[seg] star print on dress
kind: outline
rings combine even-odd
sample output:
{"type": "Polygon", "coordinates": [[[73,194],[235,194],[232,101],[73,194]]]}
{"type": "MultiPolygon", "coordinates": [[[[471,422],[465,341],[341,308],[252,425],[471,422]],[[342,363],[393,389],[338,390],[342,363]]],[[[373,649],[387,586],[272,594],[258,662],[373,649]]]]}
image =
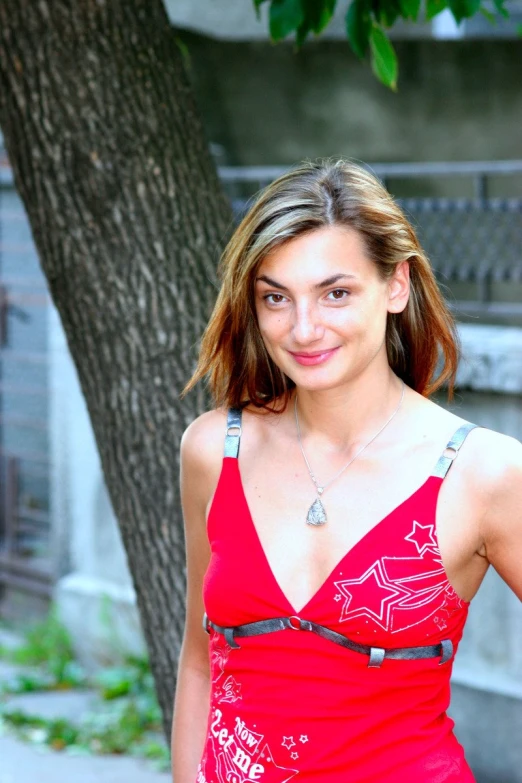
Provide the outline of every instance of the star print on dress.
{"type": "Polygon", "coordinates": [[[231,648],[226,641],[222,640],[218,634],[214,633],[213,634],[210,641],[210,651],[211,663],[223,673],[226,664],[228,660],[231,648]]]}
{"type": "Polygon", "coordinates": [[[291,755],[290,753],[292,759],[295,760],[299,758],[299,754],[298,753],[294,751],[295,752],[291,752],[291,755]]]}
{"type": "Polygon", "coordinates": [[[342,592],[346,599],[343,606],[339,622],[343,622],[359,616],[369,616],[384,630],[388,629],[390,622],[390,614],[391,604],[398,596],[407,595],[407,591],[400,587],[398,588],[389,583],[383,571],[382,564],[378,559],[360,578],[335,582],[336,587],[342,592]]]}
{"type": "MultiPolygon", "coordinates": [[[[438,564],[434,556],[434,547],[429,550],[434,566],[430,571],[426,567],[429,559],[421,541],[418,547],[423,553],[405,557],[383,556],[364,571],[358,578],[334,582],[335,588],[341,591],[345,598],[339,619],[339,623],[353,620],[359,617],[367,618],[366,624],[373,622],[386,632],[397,633],[419,624],[436,614],[438,622],[463,606],[454,596],[454,592],[448,582],[444,567],[438,564]]],[[[441,631],[448,627],[444,620],[443,626],[438,625],[441,631]]],[[[417,534],[418,530],[414,526],[411,532],[417,534]]]]}
{"type": "Polygon", "coordinates": [[[409,541],[415,545],[419,554],[423,556],[428,549],[434,549],[438,551],[437,543],[434,537],[434,532],[435,526],[432,524],[422,525],[415,520],[413,522],[413,530],[405,537],[405,541],[409,541]]]}
{"type": "Polygon", "coordinates": [[[221,692],[218,697],[217,701],[232,703],[242,698],[241,693],[241,686],[232,675],[229,675],[223,683],[221,687],[221,692]]]}
{"type": "Polygon", "coordinates": [[[442,611],[446,611],[449,617],[452,614],[462,607],[463,602],[455,592],[451,586],[446,591],[444,601],[441,607],[442,611]]]}
{"type": "Polygon", "coordinates": [[[342,595],[338,593],[334,596],[334,600],[337,602],[341,600],[342,600],[342,595]]]}
{"type": "Polygon", "coordinates": [[[296,744],[293,738],[293,735],[292,737],[288,737],[284,736],[281,744],[288,749],[292,747],[296,744]]]}
{"type": "Polygon", "coordinates": [[[298,740],[302,743],[305,743],[309,741],[309,739],[307,735],[303,734],[301,735],[300,736],[300,740],[298,740]]]}

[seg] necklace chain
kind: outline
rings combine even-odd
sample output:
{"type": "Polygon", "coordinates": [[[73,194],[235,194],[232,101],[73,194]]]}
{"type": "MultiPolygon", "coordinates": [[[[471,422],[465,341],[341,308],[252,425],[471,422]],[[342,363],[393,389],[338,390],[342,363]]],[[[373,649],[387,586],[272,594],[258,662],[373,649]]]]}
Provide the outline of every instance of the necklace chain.
{"type": "Polygon", "coordinates": [[[301,438],[301,434],[297,410],[297,392],[294,399],[294,409],[298,439],[299,445],[309,473],[319,495],[322,495],[326,489],[330,486],[367,447],[372,443],[391,421],[398,412],[401,406],[404,397],[405,385],[403,380],[401,397],[398,405],[389,418],[373,437],[357,451],[355,455],[325,484],[320,485],[317,480],[311,468],[304,449],[301,438]]]}

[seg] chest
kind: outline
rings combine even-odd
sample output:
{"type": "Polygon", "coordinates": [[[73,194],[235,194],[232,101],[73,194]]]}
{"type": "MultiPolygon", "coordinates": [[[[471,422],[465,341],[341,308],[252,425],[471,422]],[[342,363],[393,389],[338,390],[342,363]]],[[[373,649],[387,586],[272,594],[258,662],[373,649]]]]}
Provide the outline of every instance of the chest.
{"type": "MultiPolygon", "coordinates": [[[[297,520],[283,503],[280,511],[274,503],[277,524],[273,525],[271,517],[260,529],[245,491],[237,461],[229,459],[225,463],[209,517],[209,535],[212,546],[211,561],[205,577],[204,593],[207,612],[218,623],[235,625],[269,617],[296,614],[367,641],[384,643],[390,633],[406,645],[413,644],[422,626],[422,639],[446,629],[448,618],[437,613],[443,607],[452,611],[464,607],[449,582],[441,559],[433,513],[440,484],[438,477],[430,477],[394,508],[390,509],[359,538],[336,535],[340,511],[338,498],[331,518],[322,528],[311,528],[302,520],[302,531],[296,531],[297,520]],[[333,549],[341,540],[343,548],[333,549]],[[415,628],[415,636],[409,636],[411,628],[415,628]]],[[[262,486],[257,486],[258,502],[263,499],[262,486]]]]}
{"type": "MultiPolygon", "coordinates": [[[[351,565],[356,562],[361,551],[370,544],[377,557],[407,553],[409,544],[401,540],[410,533],[424,535],[427,543],[436,544],[445,573],[468,593],[469,576],[465,571],[476,543],[473,537],[473,508],[462,503],[460,483],[429,479],[434,466],[432,449],[420,447],[415,453],[397,455],[396,459],[380,460],[365,459],[351,465],[328,486],[327,466],[313,465],[318,481],[327,485],[321,499],[327,515],[327,523],[317,527],[306,523],[308,509],[318,496],[299,451],[278,457],[259,450],[255,454],[246,450],[238,462],[239,488],[244,497],[248,518],[243,522],[252,528],[255,543],[266,560],[273,577],[294,607],[304,606],[332,574],[338,564],[352,554],[351,565]],[[392,543],[395,535],[401,541],[392,543]]],[[[413,544],[412,555],[419,555],[413,544]]]]}

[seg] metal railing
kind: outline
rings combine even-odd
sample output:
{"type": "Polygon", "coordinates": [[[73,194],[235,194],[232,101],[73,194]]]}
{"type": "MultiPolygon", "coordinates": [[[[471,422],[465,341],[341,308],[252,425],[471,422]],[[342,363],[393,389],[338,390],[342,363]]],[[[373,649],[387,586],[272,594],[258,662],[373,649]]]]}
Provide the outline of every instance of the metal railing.
{"type": "MultiPolygon", "coordinates": [[[[438,280],[458,318],[516,323],[522,323],[522,187],[518,196],[492,195],[491,180],[495,178],[497,191],[499,181],[522,175],[522,160],[513,161],[436,163],[377,163],[369,166],[391,192],[409,217],[432,263],[438,280]],[[443,195],[445,189],[467,191],[472,195],[443,195]],[[406,189],[417,191],[415,196],[401,197],[400,192],[406,189]],[[439,191],[440,195],[431,195],[433,191],[439,191]],[[453,183],[448,189],[448,180],[453,183]]],[[[238,216],[243,212],[256,192],[287,170],[282,166],[252,167],[220,167],[219,173],[238,216]]]]}

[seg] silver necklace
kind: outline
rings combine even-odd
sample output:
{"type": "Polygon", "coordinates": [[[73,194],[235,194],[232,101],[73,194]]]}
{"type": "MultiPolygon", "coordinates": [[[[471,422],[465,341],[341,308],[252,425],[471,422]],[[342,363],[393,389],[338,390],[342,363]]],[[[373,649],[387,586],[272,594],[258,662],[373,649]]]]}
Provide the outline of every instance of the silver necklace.
{"type": "Polygon", "coordinates": [[[401,397],[399,403],[393,413],[385,423],[371,439],[357,451],[355,455],[326,483],[321,485],[317,480],[311,468],[302,444],[299,422],[297,411],[297,393],[294,399],[294,409],[298,440],[308,471],[317,491],[317,497],[309,508],[307,515],[306,522],[311,525],[318,526],[325,524],[327,520],[326,511],[322,502],[321,497],[324,492],[377,437],[391,421],[398,412],[401,406],[404,397],[405,385],[403,380],[401,397]]]}

